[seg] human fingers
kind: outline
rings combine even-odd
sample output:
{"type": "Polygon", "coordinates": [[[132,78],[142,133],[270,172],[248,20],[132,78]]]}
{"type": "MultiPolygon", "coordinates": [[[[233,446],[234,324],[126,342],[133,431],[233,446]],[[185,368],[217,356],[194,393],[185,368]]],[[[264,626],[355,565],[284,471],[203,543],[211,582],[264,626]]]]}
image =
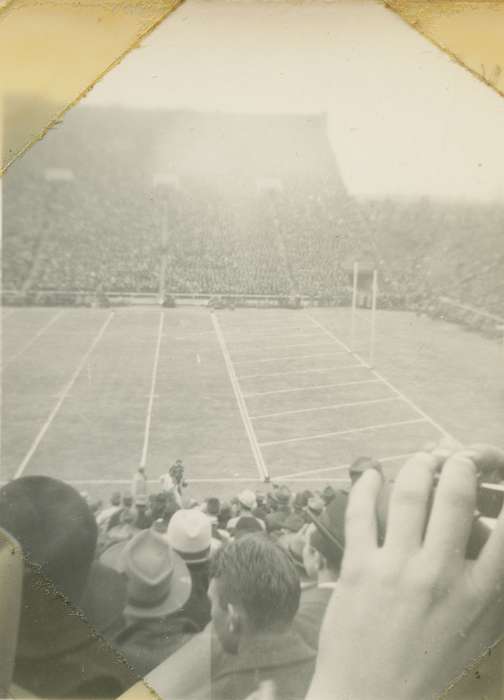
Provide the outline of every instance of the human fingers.
{"type": "Polygon", "coordinates": [[[428,505],[433,486],[434,474],[439,462],[435,455],[424,453],[417,453],[407,461],[400,471],[394,484],[388,512],[387,529],[384,548],[405,555],[421,546],[428,512],[428,505]]]}
{"type": "Polygon", "coordinates": [[[346,557],[355,556],[364,556],[370,551],[375,549],[377,545],[377,529],[376,506],[378,496],[383,482],[381,474],[376,469],[370,469],[365,472],[352,489],[346,511],[345,524],[345,549],[346,557]]]}
{"type": "Polygon", "coordinates": [[[476,491],[477,487],[476,466],[470,458],[462,453],[458,453],[448,459],[444,465],[437,487],[424,541],[424,547],[431,563],[443,565],[446,569],[456,560],[464,560],[467,544],[473,523],[476,503],[476,491]]]}

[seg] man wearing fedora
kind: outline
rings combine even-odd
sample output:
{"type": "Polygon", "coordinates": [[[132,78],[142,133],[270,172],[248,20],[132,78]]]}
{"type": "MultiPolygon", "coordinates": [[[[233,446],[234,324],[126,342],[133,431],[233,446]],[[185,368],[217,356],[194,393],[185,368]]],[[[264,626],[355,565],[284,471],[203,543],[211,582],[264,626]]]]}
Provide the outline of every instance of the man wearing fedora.
{"type": "Polygon", "coordinates": [[[173,550],[182,558],[190,574],[192,585],[192,590],[184,608],[186,616],[201,630],[210,622],[210,601],[208,597],[209,577],[209,568],[212,549],[212,532],[211,523],[207,516],[198,509],[181,509],[176,512],[170,520],[165,536],[173,550]]]}
{"type": "Polygon", "coordinates": [[[228,521],[227,528],[232,535],[240,518],[247,517],[256,519],[261,528],[265,529],[264,521],[261,520],[254,515],[257,505],[256,496],[252,490],[245,489],[238,494],[237,501],[237,509],[238,511],[235,516],[228,521]]]}
{"type": "Polygon", "coordinates": [[[182,558],[172,549],[164,536],[152,529],[140,531],[130,542],[116,544],[115,557],[115,567],[124,573],[127,581],[127,599],[123,615],[124,621],[123,627],[114,638],[114,645],[123,655],[135,671],[143,676],[168,657],[200,630],[185,614],[184,607],[191,595],[191,576],[182,558]]]}

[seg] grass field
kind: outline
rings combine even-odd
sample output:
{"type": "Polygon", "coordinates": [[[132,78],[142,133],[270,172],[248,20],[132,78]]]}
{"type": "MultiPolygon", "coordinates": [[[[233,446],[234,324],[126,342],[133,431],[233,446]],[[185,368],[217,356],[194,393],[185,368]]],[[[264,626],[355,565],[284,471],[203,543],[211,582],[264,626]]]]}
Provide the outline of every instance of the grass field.
{"type": "Polygon", "coordinates": [[[245,310],[210,312],[207,308],[191,307],[161,310],[155,306],[112,309],[3,308],[2,479],[31,474],[46,474],[63,478],[94,495],[105,497],[114,489],[126,489],[135,468],[145,461],[149,478],[155,482],[177,458],[183,458],[194,495],[231,495],[247,485],[255,489],[267,472],[273,480],[285,480],[295,489],[346,481],[346,465],[359,455],[368,454],[384,460],[384,464],[392,473],[409,453],[447,433],[463,441],[489,441],[504,445],[504,352],[502,346],[456,326],[402,312],[378,311],[374,370],[367,366],[369,312],[359,311],[353,351],[349,350],[350,313],[348,309],[274,310],[245,310]]]}

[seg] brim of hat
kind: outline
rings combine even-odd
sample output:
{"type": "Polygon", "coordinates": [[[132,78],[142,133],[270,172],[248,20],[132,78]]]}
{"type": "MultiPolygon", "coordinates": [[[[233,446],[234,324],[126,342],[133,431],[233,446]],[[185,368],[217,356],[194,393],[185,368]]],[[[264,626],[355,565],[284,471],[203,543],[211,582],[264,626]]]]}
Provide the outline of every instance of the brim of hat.
{"type": "Polygon", "coordinates": [[[114,569],[120,573],[125,573],[123,552],[130,540],[125,540],[110,546],[100,555],[99,559],[101,563],[114,569]]]}
{"type": "Polygon", "coordinates": [[[190,572],[182,558],[176,552],[172,550],[172,554],[174,567],[171,578],[171,586],[168,594],[164,601],[155,606],[136,606],[130,603],[127,603],[124,610],[124,614],[132,617],[141,618],[153,618],[164,617],[181,609],[189,599],[192,588],[192,581],[190,572]]]}

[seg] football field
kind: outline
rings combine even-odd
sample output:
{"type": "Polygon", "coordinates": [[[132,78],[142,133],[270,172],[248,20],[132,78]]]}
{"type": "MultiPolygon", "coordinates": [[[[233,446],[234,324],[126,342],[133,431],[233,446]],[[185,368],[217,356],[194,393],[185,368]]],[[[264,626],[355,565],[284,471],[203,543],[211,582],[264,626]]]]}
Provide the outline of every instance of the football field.
{"type": "Polygon", "coordinates": [[[504,445],[504,352],[502,346],[460,327],[405,312],[377,311],[376,348],[373,367],[369,366],[369,311],[358,311],[354,343],[350,342],[350,309],[243,309],[211,312],[205,307],[164,308],[141,306],[112,309],[4,308],[2,312],[2,481],[23,475],[44,474],[66,479],[80,490],[106,499],[112,490],[127,490],[134,470],[144,463],[154,491],[159,478],[178,457],[184,461],[192,494],[199,499],[205,495],[230,496],[245,487],[258,488],[265,477],[288,483],[293,490],[346,484],[347,465],[359,455],[378,457],[392,474],[407,456],[425,444],[447,435],[465,442],[485,441],[504,445]]]}

